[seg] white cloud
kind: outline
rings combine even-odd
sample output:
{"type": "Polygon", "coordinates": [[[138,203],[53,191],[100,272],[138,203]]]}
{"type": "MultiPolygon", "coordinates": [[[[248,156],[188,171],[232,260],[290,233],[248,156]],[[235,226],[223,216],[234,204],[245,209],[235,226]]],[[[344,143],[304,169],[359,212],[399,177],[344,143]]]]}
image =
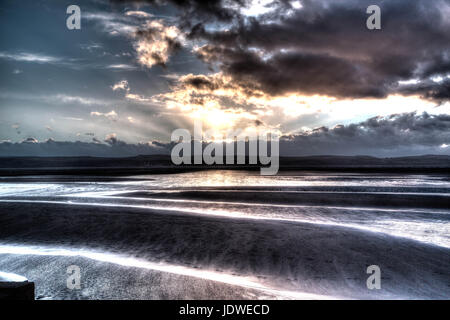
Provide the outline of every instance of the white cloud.
{"type": "Polygon", "coordinates": [[[77,103],[85,105],[102,105],[106,104],[106,102],[101,100],[96,99],[87,97],[73,96],[63,94],[60,94],[52,96],[45,98],[48,100],[55,100],[64,103],[77,103]]]}
{"type": "Polygon", "coordinates": [[[127,91],[131,90],[129,88],[128,81],[126,80],[122,80],[112,86],[111,87],[113,91],[119,90],[123,90],[127,91]]]}
{"type": "Polygon", "coordinates": [[[143,18],[148,18],[153,16],[152,14],[142,11],[128,11],[124,14],[127,16],[133,16],[143,18]]]}
{"type": "Polygon", "coordinates": [[[300,1],[296,0],[296,1],[291,2],[291,6],[295,9],[301,9],[303,7],[300,1]]]}
{"type": "Polygon", "coordinates": [[[274,1],[272,0],[251,0],[253,1],[249,1],[245,7],[240,7],[242,13],[246,16],[252,16],[252,17],[268,13],[274,10],[274,1]]]}
{"type": "Polygon", "coordinates": [[[401,85],[409,85],[416,84],[420,83],[420,80],[418,79],[410,79],[408,80],[398,81],[398,84],[401,85]]]}
{"type": "Polygon", "coordinates": [[[87,44],[81,44],[80,47],[85,50],[92,51],[94,50],[103,48],[103,46],[101,44],[97,43],[91,43],[87,44]]]}
{"type": "Polygon", "coordinates": [[[12,53],[0,52],[0,58],[17,61],[27,62],[46,63],[54,63],[61,62],[62,58],[51,56],[33,53],[28,53],[24,52],[18,53],[12,53]]]}
{"type": "Polygon", "coordinates": [[[141,95],[129,93],[128,92],[125,96],[127,99],[136,101],[141,102],[149,102],[153,100],[150,98],[145,97],[141,95]]]}
{"type": "Polygon", "coordinates": [[[113,110],[107,113],[103,113],[96,111],[91,112],[90,115],[94,117],[102,117],[107,118],[107,119],[112,121],[116,121],[118,117],[118,114],[113,110]]]}
{"type": "Polygon", "coordinates": [[[137,53],[138,62],[143,65],[150,68],[154,65],[163,65],[167,63],[171,54],[175,51],[177,44],[184,42],[184,36],[180,30],[175,26],[166,26],[162,20],[153,20],[146,23],[140,33],[136,33],[134,36],[136,40],[134,46],[137,53]]]}
{"type": "Polygon", "coordinates": [[[108,13],[88,12],[83,14],[83,18],[94,21],[100,23],[104,31],[112,35],[130,35],[136,31],[137,27],[136,22],[132,19],[136,20],[133,16],[129,16],[121,15],[113,13],[108,13]]]}
{"type": "Polygon", "coordinates": [[[68,117],[62,117],[60,118],[64,120],[79,121],[83,121],[83,120],[82,118],[68,117]]]}
{"type": "Polygon", "coordinates": [[[150,102],[154,100],[151,98],[145,97],[145,96],[132,93],[130,93],[130,88],[127,80],[122,80],[111,86],[111,87],[113,91],[121,91],[121,90],[125,91],[125,98],[129,100],[132,100],[136,102],[150,102]]]}
{"type": "Polygon", "coordinates": [[[106,69],[125,70],[135,70],[136,68],[137,67],[132,65],[126,64],[110,64],[105,67],[106,69]]]}

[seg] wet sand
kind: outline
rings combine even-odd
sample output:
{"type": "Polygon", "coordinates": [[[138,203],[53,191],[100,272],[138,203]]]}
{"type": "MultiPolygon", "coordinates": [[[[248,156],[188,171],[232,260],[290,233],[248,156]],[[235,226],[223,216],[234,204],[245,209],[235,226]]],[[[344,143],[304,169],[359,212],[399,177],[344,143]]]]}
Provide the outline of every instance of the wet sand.
{"type": "MultiPolygon", "coordinates": [[[[360,231],[349,228],[278,221],[269,221],[249,219],[230,219],[175,212],[90,206],[52,204],[0,203],[0,222],[2,226],[0,254],[3,248],[19,244],[23,247],[40,248],[59,248],[109,253],[164,264],[211,271],[221,274],[252,278],[265,286],[278,290],[293,291],[339,298],[436,298],[444,299],[450,297],[449,250],[380,234],[360,231]],[[379,265],[383,272],[383,290],[371,291],[366,288],[366,267],[373,264],[379,265]]],[[[124,279],[113,276],[124,267],[116,264],[104,262],[100,265],[91,261],[78,257],[58,258],[13,255],[1,256],[0,270],[16,271],[11,262],[27,259],[27,269],[31,269],[28,261],[52,265],[51,269],[60,274],[58,287],[64,286],[65,268],[71,264],[88,265],[86,272],[91,272],[91,283],[85,285],[93,290],[90,298],[118,298],[117,292],[102,292],[103,281],[122,288],[124,279]],[[101,268],[107,268],[112,271],[105,277],[101,268]]],[[[247,292],[241,288],[225,291],[221,289],[215,295],[196,284],[199,280],[194,278],[191,284],[192,293],[185,289],[164,296],[164,290],[157,284],[157,293],[146,295],[142,285],[125,285],[135,294],[125,294],[124,298],[212,298],[243,298],[247,292]]],[[[149,281],[156,276],[154,272],[138,270],[134,267],[127,276],[138,282],[139,277],[149,276],[149,281]]],[[[178,288],[178,280],[163,272],[164,276],[173,280],[167,282],[178,288]]],[[[42,292],[38,294],[55,298],[62,297],[55,294],[42,292]]],[[[268,292],[261,291],[262,296],[266,296],[268,292]]]]}
{"type": "Polygon", "coordinates": [[[450,213],[446,204],[449,192],[446,176],[320,176],[281,177],[285,182],[278,180],[263,180],[258,176],[245,176],[246,182],[262,184],[236,187],[243,178],[239,172],[231,176],[218,172],[187,175],[135,177],[116,181],[88,179],[70,181],[67,177],[56,182],[19,181],[0,184],[0,271],[22,274],[36,283],[36,298],[44,299],[450,299],[450,213]],[[81,270],[81,290],[69,290],[66,285],[66,268],[77,264],[81,270]],[[368,265],[378,265],[381,269],[381,290],[369,290],[366,285],[368,265]],[[192,186],[184,185],[185,181],[192,182],[192,186]]]}

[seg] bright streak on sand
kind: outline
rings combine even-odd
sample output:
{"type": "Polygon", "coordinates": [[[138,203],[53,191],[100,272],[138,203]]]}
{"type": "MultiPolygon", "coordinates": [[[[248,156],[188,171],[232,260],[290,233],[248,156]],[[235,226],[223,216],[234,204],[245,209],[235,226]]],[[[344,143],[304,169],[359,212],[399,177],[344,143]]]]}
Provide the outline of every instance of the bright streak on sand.
{"type": "Polygon", "coordinates": [[[46,247],[36,246],[11,245],[0,245],[0,254],[28,255],[51,256],[80,257],[86,258],[102,262],[111,263],[122,266],[139,268],[198,278],[246,288],[253,289],[276,295],[281,298],[316,300],[317,299],[338,299],[337,297],[327,296],[279,289],[266,286],[249,277],[244,277],[205,270],[190,268],[189,267],[152,262],[116,254],[78,249],[79,250],[71,249],[46,247]]]}
{"type": "Polygon", "coordinates": [[[3,281],[12,282],[23,282],[28,281],[28,279],[22,276],[13,273],[1,272],[0,270],[0,282],[5,282],[3,281]]]}
{"type": "MultiPolygon", "coordinates": [[[[143,190],[126,190],[124,191],[95,191],[72,193],[67,193],[56,196],[59,197],[84,198],[105,199],[117,199],[126,200],[147,201],[170,202],[209,204],[240,205],[241,206],[271,207],[294,208],[300,208],[317,207],[317,206],[293,204],[279,204],[251,202],[228,201],[183,199],[160,198],[150,197],[151,198],[142,197],[120,196],[123,195],[132,194],[136,192],[140,192],[143,190]]],[[[323,207],[333,209],[340,209],[372,211],[397,212],[399,209],[389,208],[381,208],[337,206],[320,206],[323,207]]],[[[359,193],[371,194],[415,194],[420,195],[423,193],[411,192],[365,192],[367,191],[359,193]]],[[[402,211],[427,213],[431,213],[429,209],[417,209],[419,208],[410,209],[402,208],[402,211]]],[[[270,191],[274,193],[306,193],[311,192],[315,193],[318,191],[270,191]]],[[[350,192],[320,191],[322,193],[338,193],[347,194],[350,192]]],[[[433,195],[441,195],[450,197],[450,193],[433,193],[433,195]]],[[[433,212],[447,212],[447,210],[434,209],[433,212]]],[[[239,192],[253,192],[251,191],[239,190],[239,192]]],[[[180,191],[176,190],[171,193],[177,193],[180,191]]],[[[358,193],[359,192],[352,192],[352,194],[358,193]]],[[[169,190],[165,190],[164,191],[169,192],[169,190]]]]}
{"type": "MultiPolygon", "coordinates": [[[[383,220],[377,221],[378,226],[371,227],[358,224],[334,222],[335,221],[324,221],[276,217],[272,217],[244,214],[235,211],[200,209],[188,209],[180,207],[166,207],[143,205],[135,205],[111,203],[93,203],[83,202],[61,201],[29,200],[0,200],[0,202],[21,203],[33,203],[56,204],[85,206],[108,207],[134,208],[138,209],[157,210],[173,212],[182,212],[207,216],[212,216],[237,219],[249,219],[267,221],[281,221],[319,225],[349,228],[369,232],[408,239],[427,244],[446,248],[450,248],[450,239],[437,237],[427,239],[413,232],[406,232],[405,227],[407,223],[410,227],[414,225],[430,228],[430,222],[427,224],[421,223],[390,220],[383,220]]],[[[450,229],[450,223],[444,222],[434,222],[433,224],[444,231],[450,229]]]]}
{"type": "MultiPolygon", "coordinates": [[[[159,198],[146,198],[122,196],[115,196],[118,194],[126,194],[133,193],[133,191],[123,191],[119,192],[89,192],[77,194],[71,194],[63,195],[60,197],[88,198],[111,199],[133,200],[140,201],[176,202],[185,203],[214,204],[233,205],[263,207],[299,208],[303,208],[318,207],[311,205],[287,204],[278,204],[251,202],[225,201],[213,201],[203,200],[181,199],[159,198]]],[[[351,210],[377,211],[392,212],[396,212],[400,209],[375,208],[363,207],[329,206],[320,206],[324,208],[344,210],[346,209],[351,210]]],[[[422,213],[430,213],[430,210],[424,209],[409,209],[401,208],[402,211],[422,213]]],[[[447,212],[447,211],[435,209],[433,212],[447,212]]]]}

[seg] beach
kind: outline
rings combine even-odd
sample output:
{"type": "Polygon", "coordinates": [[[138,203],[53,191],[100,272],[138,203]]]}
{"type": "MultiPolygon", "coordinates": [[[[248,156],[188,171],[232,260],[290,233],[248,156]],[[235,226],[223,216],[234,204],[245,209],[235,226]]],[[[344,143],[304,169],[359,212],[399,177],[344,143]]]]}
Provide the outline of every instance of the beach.
{"type": "Polygon", "coordinates": [[[274,177],[261,177],[258,172],[210,170],[184,173],[119,177],[35,176],[0,179],[0,270],[22,275],[36,282],[36,299],[448,299],[450,295],[450,212],[449,208],[450,182],[446,174],[323,173],[304,171],[286,172],[274,177]],[[72,290],[66,287],[67,266],[78,265],[81,271],[81,289],[72,290]],[[369,265],[378,265],[381,271],[381,289],[369,290],[365,282],[369,276],[366,271],[369,265]]]}

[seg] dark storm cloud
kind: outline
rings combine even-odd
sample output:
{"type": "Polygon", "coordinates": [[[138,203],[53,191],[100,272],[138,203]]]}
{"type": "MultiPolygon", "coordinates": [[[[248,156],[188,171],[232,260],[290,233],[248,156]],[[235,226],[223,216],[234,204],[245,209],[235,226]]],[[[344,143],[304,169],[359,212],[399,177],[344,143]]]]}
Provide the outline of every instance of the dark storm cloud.
{"type": "Polygon", "coordinates": [[[416,84],[402,86],[398,91],[401,93],[412,94],[417,94],[417,93],[426,98],[435,100],[436,101],[443,102],[449,99],[450,95],[450,78],[440,80],[439,82],[428,80],[422,81],[416,84]]]}
{"type": "Polygon", "coordinates": [[[219,88],[219,84],[213,81],[208,77],[203,75],[190,75],[183,77],[183,84],[197,89],[207,89],[211,90],[211,91],[219,88]]]}
{"type": "MultiPolygon", "coordinates": [[[[203,24],[198,24],[190,30],[190,38],[204,40],[207,44],[197,52],[206,62],[215,63],[225,72],[243,83],[259,86],[271,94],[278,94],[286,92],[317,93],[341,97],[383,97],[391,93],[405,92],[397,85],[398,81],[416,78],[426,82],[430,76],[450,74],[450,17],[450,0],[397,0],[393,1],[355,0],[338,1],[324,0],[304,0],[302,9],[294,11],[280,4],[279,9],[273,13],[252,18],[235,20],[234,26],[226,30],[208,31],[203,24]],[[382,19],[382,30],[371,31],[366,28],[366,7],[375,3],[381,7],[382,19]]],[[[442,89],[447,83],[433,83],[429,82],[426,89],[418,87],[416,91],[410,87],[409,94],[420,94],[429,99],[449,99],[448,90],[442,89]]]]}
{"type": "Polygon", "coordinates": [[[346,154],[367,154],[374,155],[395,154],[399,155],[406,154],[418,154],[426,152],[441,153],[449,154],[450,134],[450,115],[443,114],[439,115],[408,113],[390,115],[386,117],[375,117],[359,123],[335,126],[334,128],[322,127],[306,132],[282,137],[280,147],[281,154],[290,155],[346,154]]]}
{"type": "Polygon", "coordinates": [[[208,61],[220,61],[222,70],[226,74],[231,75],[235,81],[245,88],[257,88],[272,95],[277,95],[289,92],[299,92],[307,94],[314,94],[321,93],[333,96],[348,97],[383,97],[386,90],[383,79],[373,76],[369,79],[366,74],[371,71],[361,66],[356,65],[350,61],[325,54],[314,54],[298,52],[290,52],[277,54],[265,61],[255,53],[243,50],[230,50],[214,46],[205,46],[198,51],[199,56],[208,61]]]}

